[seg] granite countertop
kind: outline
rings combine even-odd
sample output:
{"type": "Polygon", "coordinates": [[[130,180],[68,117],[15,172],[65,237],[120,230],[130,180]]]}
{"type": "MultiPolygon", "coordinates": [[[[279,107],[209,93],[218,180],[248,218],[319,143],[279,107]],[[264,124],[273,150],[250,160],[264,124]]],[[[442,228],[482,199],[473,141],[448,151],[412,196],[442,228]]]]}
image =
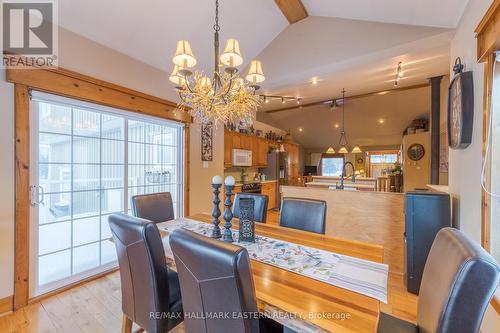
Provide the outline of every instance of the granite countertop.
{"type": "MultiPolygon", "coordinates": [[[[376,185],[372,184],[369,184],[357,182],[354,183],[345,181],[344,184],[345,187],[358,188],[374,189],[376,185]]],[[[340,185],[340,181],[338,182],[309,182],[305,183],[306,186],[319,187],[335,187],[336,185],[340,185]]]]}
{"type": "MultiPolygon", "coordinates": [[[[315,179],[320,180],[340,180],[341,177],[339,176],[312,176],[313,180],[315,179]]],[[[356,176],[356,181],[374,181],[378,180],[376,178],[366,177],[356,176]]],[[[344,177],[344,179],[348,179],[352,177],[348,176],[346,177],[344,177]]]]}
{"type": "Polygon", "coordinates": [[[242,186],[243,184],[256,183],[264,184],[269,183],[277,182],[277,180],[266,180],[264,181],[249,181],[245,182],[237,181],[235,185],[236,186],[242,186]]]}

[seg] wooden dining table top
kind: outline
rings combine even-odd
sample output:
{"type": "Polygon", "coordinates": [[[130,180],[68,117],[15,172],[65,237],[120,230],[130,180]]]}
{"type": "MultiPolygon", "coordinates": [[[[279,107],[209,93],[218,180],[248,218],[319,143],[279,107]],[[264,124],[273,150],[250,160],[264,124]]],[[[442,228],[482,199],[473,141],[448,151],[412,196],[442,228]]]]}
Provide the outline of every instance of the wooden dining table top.
{"type": "MultiPolygon", "coordinates": [[[[304,332],[376,332],[380,308],[379,300],[329,284],[274,266],[251,259],[251,265],[258,307],[259,311],[273,316],[275,320],[291,328],[304,332]]],[[[256,223],[256,234],[293,243],[381,263],[383,262],[383,246],[349,240],[272,225],[256,223]]],[[[161,231],[168,263],[175,269],[172,252],[168,243],[168,233],[161,231]]],[[[209,214],[197,214],[186,218],[207,223],[211,223],[213,219],[209,214]]],[[[237,227],[238,220],[234,218],[232,227],[237,227]]]]}

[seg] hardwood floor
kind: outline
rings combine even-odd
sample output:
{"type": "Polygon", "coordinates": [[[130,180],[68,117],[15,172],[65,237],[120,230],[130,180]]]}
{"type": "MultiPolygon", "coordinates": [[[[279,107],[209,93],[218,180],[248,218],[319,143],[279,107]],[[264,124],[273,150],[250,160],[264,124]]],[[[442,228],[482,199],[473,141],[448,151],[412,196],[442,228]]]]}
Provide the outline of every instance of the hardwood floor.
{"type": "MultiPolygon", "coordinates": [[[[19,310],[0,317],[0,333],[22,332],[65,333],[100,333],[121,332],[122,313],[121,308],[121,295],[119,273],[115,272],[84,284],[33,303],[19,310]]],[[[417,297],[406,292],[401,275],[389,274],[389,293],[388,304],[381,304],[382,311],[408,321],[415,322],[416,318],[417,297]]],[[[268,215],[268,223],[279,224],[279,213],[270,211],[268,215]]],[[[182,323],[170,332],[175,333],[185,333],[184,327],[182,323]]],[[[139,328],[134,325],[133,331],[139,328]]]]}
{"type": "MultiPolygon", "coordinates": [[[[119,273],[115,272],[103,277],[33,303],[21,309],[0,318],[0,333],[14,332],[73,333],[85,332],[92,333],[101,333],[121,332],[122,313],[121,306],[121,295],[119,273]]],[[[186,333],[182,324],[170,332],[174,333],[186,333]]],[[[139,328],[135,325],[133,331],[139,328]]]]}

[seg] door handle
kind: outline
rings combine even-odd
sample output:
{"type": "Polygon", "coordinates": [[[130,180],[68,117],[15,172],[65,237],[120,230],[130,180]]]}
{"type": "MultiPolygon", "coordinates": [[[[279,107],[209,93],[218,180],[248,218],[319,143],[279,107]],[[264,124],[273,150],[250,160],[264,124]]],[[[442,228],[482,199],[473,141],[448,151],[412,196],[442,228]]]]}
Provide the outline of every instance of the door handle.
{"type": "Polygon", "coordinates": [[[38,196],[37,186],[32,185],[31,187],[30,185],[30,204],[32,207],[36,207],[38,205],[38,201],[37,194],[38,196]]]}
{"type": "Polygon", "coordinates": [[[44,205],[45,204],[44,199],[45,192],[43,186],[33,185],[31,186],[30,187],[30,204],[32,207],[36,207],[40,205],[44,205]]]}
{"type": "Polygon", "coordinates": [[[44,199],[45,195],[45,191],[43,186],[38,186],[39,190],[40,190],[38,194],[38,204],[41,205],[45,205],[44,199]]]}

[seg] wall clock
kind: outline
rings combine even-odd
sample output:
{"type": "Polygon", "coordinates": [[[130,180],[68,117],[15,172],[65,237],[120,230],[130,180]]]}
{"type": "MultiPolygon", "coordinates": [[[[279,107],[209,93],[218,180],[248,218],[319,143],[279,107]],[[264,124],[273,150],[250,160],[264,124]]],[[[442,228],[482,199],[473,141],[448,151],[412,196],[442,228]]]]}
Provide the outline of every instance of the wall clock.
{"type": "Polygon", "coordinates": [[[454,68],[455,75],[449,87],[448,98],[448,142],[451,149],[464,149],[470,145],[472,138],[474,102],[473,79],[472,71],[462,72],[464,66],[461,63],[460,58],[457,58],[454,68]]]}
{"type": "Polygon", "coordinates": [[[423,145],[421,144],[413,144],[408,148],[407,153],[408,157],[413,161],[419,161],[425,154],[425,150],[423,145]]]}

